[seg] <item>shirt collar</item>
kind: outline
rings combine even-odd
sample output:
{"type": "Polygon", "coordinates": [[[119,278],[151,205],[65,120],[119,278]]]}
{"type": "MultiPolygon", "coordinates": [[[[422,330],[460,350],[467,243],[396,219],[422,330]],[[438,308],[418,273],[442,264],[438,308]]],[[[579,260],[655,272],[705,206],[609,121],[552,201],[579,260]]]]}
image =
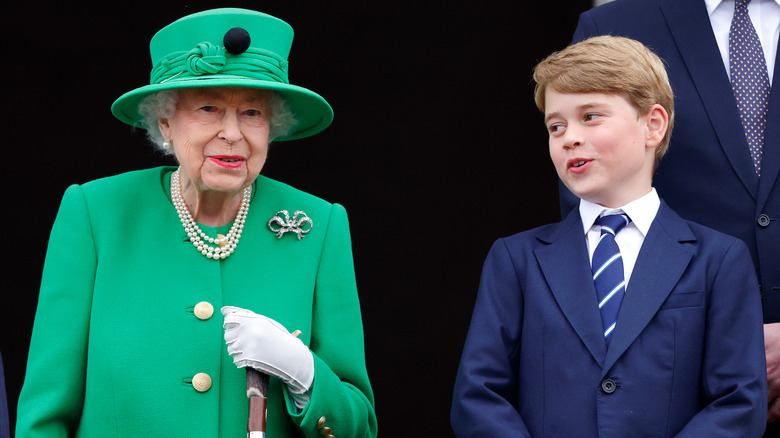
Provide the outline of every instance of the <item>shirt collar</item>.
{"type": "Polygon", "coordinates": [[[655,189],[653,187],[649,193],[617,209],[610,209],[583,199],[580,200],[579,210],[582,221],[585,235],[594,224],[596,219],[604,213],[610,214],[620,212],[626,213],[630,217],[632,222],[645,237],[657,213],[660,206],[660,199],[655,189]]]}
{"type": "MultiPolygon", "coordinates": [[[[718,8],[721,4],[726,3],[730,3],[730,9],[733,10],[734,6],[733,7],[734,1],[732,0],[728,1],[724,0],[704,0],[707,11],[708,12],[708,16],[712,16],[716,8],[718,8]]],[[[771,0],[779,5],[780,5],[780,0],[771,0]]],[[[759,2],[761,0],[752,0],[751,3],[755,2],[759,2]]]]}
{"type": "Polygon", "coordinates": [[[716,8],[722,3],[725,1],[723,0],[704,0],[708,14],[708,16],[711,16],[716,8]]]}

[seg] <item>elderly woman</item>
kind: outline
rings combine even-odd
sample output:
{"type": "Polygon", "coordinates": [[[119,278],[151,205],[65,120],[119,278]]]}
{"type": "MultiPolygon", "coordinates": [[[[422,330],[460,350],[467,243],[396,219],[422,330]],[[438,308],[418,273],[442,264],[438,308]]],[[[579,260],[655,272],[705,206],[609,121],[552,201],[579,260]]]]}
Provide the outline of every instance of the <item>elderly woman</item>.
{"type": "Polygon", "coordinates": [[[268,437],[310,436],[373,437],[377,432],[373,395],[365,367],[362,327],[345,209],[260,175],[271,142],[311,136],[328,126],[332,119],[331,107],[317,93],[287,83],[287,59],[292,39],[291,26],[269,15],[240,9],[220,9],[189,15],[160,30],[151,40],[152,69],[151,84],[126,93],[113,104],[112,111],[121,121],[147,129],[150,138],[175,157],[180,166],[141,170],[73,186],[65,192],[49,241],[24,386],[19,400],[17,437],[236,437],[247,435],[248,404],[245,366],[270,376],[267,411],[268,437]]]}

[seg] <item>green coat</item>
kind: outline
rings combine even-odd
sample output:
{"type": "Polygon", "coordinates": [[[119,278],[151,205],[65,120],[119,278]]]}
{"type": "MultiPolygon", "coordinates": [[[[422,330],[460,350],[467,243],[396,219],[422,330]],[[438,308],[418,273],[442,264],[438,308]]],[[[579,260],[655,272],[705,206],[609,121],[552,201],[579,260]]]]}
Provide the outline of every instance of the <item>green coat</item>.
{"type": "MultiPolygon", "coordinates": [[[[220,308],[225,305],[242,307],[277,320],[289,330],[302,330],[301,338],[314,354],[315,374],[310,403],[298,414],[280,381],[272,378],[269,391],[267,437],[319,436],[317,423],[322,416],[337,438],[377,436],[373,396],[365,366],[363,336],[346,211],[339,204],[331,204],[286,185],[261,176],[257,180],[241,241],[234,254],[221,262],[205,258],[190,244],[169,197],[169,178],[173,168],[163,167],[118,175],[67,188],[49,242],[24,385],[19,401],[16,437],[246,437],[247,409],[245,370],[236,368],[225,349],[220,308]],[[293,232],[278,238],[267,226],[269,219],[280,210],[303,210],[313,221],[313,229],[300,241],[293,232]],[[192,377],[201,372],[210,376],[213,385],[203,393],[193,388],[192,377]],[[214,316],[201,321],[193,310],[200,301],[212,304],[214,316]]],[[[203,228],[209,236],[228,230],[203,228]]]]}

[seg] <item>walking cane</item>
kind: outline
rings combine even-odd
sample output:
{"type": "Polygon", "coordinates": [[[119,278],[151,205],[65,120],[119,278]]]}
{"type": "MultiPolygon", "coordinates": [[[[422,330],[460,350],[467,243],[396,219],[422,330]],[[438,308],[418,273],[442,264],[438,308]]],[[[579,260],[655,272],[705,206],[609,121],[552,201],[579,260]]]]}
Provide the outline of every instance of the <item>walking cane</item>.
{"type": "Polygon", "coordinates": [[[247,396],[249,400],[249,414],[247,428],[248,433],[247,438],[265,438],[266,424],[266,399],[269,377],[265,374],[258,371],[250,367],[246,367],[247,396]]]}
{"type": "MultiPolygon", "coordinates": [[[[268,394],[269,376],[250,367],[246,367],[247,396],[249,400],[249,412],[247,428],[247,438],[265,438],[266,426],[267,392],[268,394]]],[[[293,334],[296,338],[301,334],[301,330],[296,330],[293,334]]]]}

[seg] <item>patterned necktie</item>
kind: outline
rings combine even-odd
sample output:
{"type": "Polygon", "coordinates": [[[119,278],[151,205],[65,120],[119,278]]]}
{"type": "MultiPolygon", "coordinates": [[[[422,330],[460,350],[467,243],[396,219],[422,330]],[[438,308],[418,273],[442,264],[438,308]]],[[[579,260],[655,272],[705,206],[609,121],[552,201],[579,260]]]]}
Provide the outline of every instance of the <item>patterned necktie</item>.
{"type": "Polygon", "coordinates": [[[592,257],[592,270],[602,321],[605,338],[608,346],[616,322],[625,291],[624,268],[619,248],[615,241],[615,235],[631,221],[626,214],[614,214],[600,217],[594,223],[601,226],[601,237],[592,257]]]}
{"type": "Polygon", "coordinates": [[[736,0],[734,14],[729,33],[729,59],[732,88],[736,98],[741,120],[757,175],[760,175],[762,151],[770,86],[765,58],[760,41],[749,16],[747,7],[750,0],[736,0]]]}

